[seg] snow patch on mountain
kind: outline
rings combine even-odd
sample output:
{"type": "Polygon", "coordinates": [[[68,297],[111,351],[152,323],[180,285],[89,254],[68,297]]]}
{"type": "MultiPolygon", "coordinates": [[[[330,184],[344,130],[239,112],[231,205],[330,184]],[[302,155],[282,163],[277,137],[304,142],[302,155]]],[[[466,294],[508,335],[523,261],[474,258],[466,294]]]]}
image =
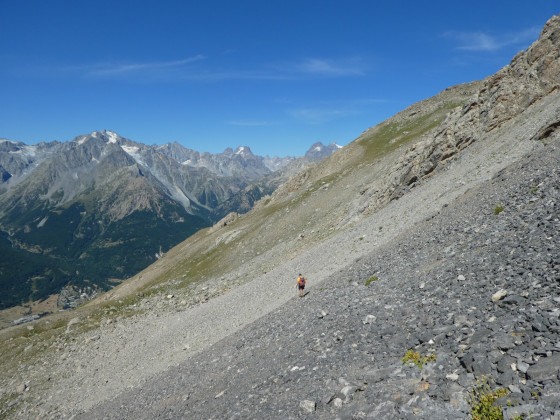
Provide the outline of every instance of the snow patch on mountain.
{"type": "Polygon", "coordinates": [[[110,131],[106,131],[106,133],[105,133],[108,139],[108,143],[117,143],[117,141],[120,136],[114,132],[110,131]]]}
{"type": "Polygon", "coordinates": [[[140,153],[139,152],[139,147],[135,146],[126,146],[122,145],[121,147],[126,153],[132,157],[138,162],[141,157],[140,153]]]}
{"type": "MultiPolygon", "coordinates": [[[[36,153],[36,146],[22,145],[16,150],[9,151],[8,153],[14,155],[22,155],[26,157],[27,158],[31,158],[35,157],[36,153]]],[[[10,143],[18,145],[17,144],[16,142],[12,142],[10,143]]]]}
{"type": "Polygon", "coordinates": [[[243,146],[239,146],[241,147],[238,147],[234,154],[237,155],[245,155],[249,153],[249,149],[243,146]]]}
{"type": "Polygon", "coordinates": [[[150,167],[150,165],[147,165],[145,161],[142,156],[140,148],[137,146],[129,146],[121,145],[121,148],[130,156],[136,161],[136,163],[145,167],[150,167]]]}
{"type": "Polygon", "coordinates": [[[172,198],[176,201],[180,203],[185,209],[189,209],[191,202],[191,201],[181,189],[177,186],[173,186],[170,190],[172,198]]]}
{"type": "Polygon", "coordinates": [[[133,157],[137,156],[140,148],[136,146],[124,146],[124,145],[120,147],[125,151],[125,152],[133,157]]]}
{"type": "Polygon", "coordinates": [[[48,219],[48,216],[47,216],[43,218],[37,225],[38,228],[43,227],[48,219]]]}

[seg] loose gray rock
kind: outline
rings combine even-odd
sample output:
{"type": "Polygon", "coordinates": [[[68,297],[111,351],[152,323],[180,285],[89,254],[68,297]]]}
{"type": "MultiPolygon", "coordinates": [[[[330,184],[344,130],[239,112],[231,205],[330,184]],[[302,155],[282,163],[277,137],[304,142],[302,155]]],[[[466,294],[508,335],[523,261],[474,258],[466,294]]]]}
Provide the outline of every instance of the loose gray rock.
{"type": "Polygon", "coordinates": [[[492,295],[492,301],[495,302],[502,300],[507,294],[507,290],[503,289],[501,289],[492,295]]]}
{"type": "Polygon", "coordinates": [[[523,373],[527,373],[528,369],[529,369],[530,365],[522,361],[518,361],[516,365],[518,370],[523,373]]]}
{"type": "Polygon", "coordinates": [[[538,412],[538,408],[534,405],[524,404],[525,405],[520,405],[512,407],[507,406],[502,408],[502,412],[504,420],[512,420],[520,418],[530,418],[531,415],[538,412]]]}
{"type": "Polygon", "coordinates": [[[77,317],[70,320],[67,325],[66,333],[69,333],[71,328],[73,325],[81,323],[83,321],[78,317],[77,317]]]}
{"type": "Polygon", "coordinates": [[[316,407],[316,403],[314,401],[306,400],[305,400],[300,402],[300,407],[306,412],[310,413],[314,412],[316,407]]]}
{"type": "Polygon", "coordinates": [[[544,357],[540,359],[533,365],[529,367],[526,373],[528,378],[534,381],[539,382],[546,380],[554,379],[558,379],[558,375],[560,371],[560,353],[556,353],[556,354],[550,357],[544,357]]]}

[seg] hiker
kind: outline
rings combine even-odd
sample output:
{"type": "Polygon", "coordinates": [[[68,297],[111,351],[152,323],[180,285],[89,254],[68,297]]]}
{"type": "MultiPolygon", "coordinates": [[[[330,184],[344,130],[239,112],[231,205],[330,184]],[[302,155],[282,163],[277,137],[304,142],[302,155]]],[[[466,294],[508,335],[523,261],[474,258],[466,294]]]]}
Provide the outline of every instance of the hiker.
{"type": "Polygon", "coordinates": [[[305,279],[300,272],[296,286],[299,292],[299,296],[302,297],[304,296],[305,280],[305,279]]]}

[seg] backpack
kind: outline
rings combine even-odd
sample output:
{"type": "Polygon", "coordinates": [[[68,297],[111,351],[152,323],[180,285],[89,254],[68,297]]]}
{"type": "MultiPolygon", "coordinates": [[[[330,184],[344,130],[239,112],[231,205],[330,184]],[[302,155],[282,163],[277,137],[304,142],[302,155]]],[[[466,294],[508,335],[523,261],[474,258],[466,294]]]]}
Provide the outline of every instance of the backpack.
{"type": "Polygon", "coordinates": [[[298,284],[300,287],[304,287],[305,285],[305,278],[302,276],[298,278],[298,284]]]}

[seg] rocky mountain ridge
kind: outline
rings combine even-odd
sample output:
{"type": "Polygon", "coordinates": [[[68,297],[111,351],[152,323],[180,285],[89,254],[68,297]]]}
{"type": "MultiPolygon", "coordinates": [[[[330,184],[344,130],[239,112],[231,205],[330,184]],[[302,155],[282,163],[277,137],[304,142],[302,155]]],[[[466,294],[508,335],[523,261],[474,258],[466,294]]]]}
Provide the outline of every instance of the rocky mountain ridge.
{"type": "Polygon", "coordinates": [[[201,154],[178,145],[149,146],[124,138],[113,132],[104,130],[80,136],[67,143],[43,143],[33,146],[6,140],[0,141],[0,166],[3,172],[0,187],[0,247],[2,251],[0,262],[1,308],[44,299],[66,287],[88,288],[95,291],[107,290],[123,279],[131,276],[158,258],[160,254],[198,230],[221,218],[229,212],[243,213],[249,210],[255,201],[272,192],[293,169],[310,162],[309,158],[264,158],[254,155],[247,146],[215,155],[201,154]],[[283,169],[275,172],[268,166],[283,169]],[[27,267],[21,271],[17,266],[27,267]]]}
{"type": "Polygon", "coordinates": [[[245,215],[234,215],[171,249],[156,263],[92,303],[72,312],[0,332],[5,342],[0,361],[6,373],[0,383],[3,414],[18,418],[173,418],[196,417],[239,418],[467,418],[478,402],[469,401],[483,375],[492,375],[486,393],[502,388],[499,411],[506,419],[521,415],[552,420],[560,415],[559,339],[558,186],[560,95],[555,87],[560,79],[558,63],[560,16],[549,20],[539,39],[502,71],[497,86],[493,75],[481,82],[454,87],[409,108],[365,133],[338,153],[297,173],[245,215]],[[304,299],[297,298],[294,286],[298,271],[307,275],[310,291],[304,299]],[[506,86],[515,86],[516,93],[507,94],[506,86]],[[478,111],[468,114],[474,101],[478,111]]]}
{"type": "MultiPolygon", "coordinates": [[[[371,212],[391,200],[397,199],[431,174],[439,165],[443,165],[474,142],[522,113],[533,104],[550,94],[558,91],[560,87],[558,76],[560,72],[560,51],[555,46],[559,44],[558,17],[553,17],[545,26],[538,40],[525,51],[516,55],[509,64],[493,75],[480,82],[463,87],[472,92],[469,100],[459,107],[455,107],[434,130],[421,136],[398,161],[390,171],[392,179],[388,179],[380,189],[375,186],[365,187],[359,209],[352,212],[371,212]]],[[[393,117],[398,120],[432,109],[423,105],[421,110],[412,108],[393,117]]],[[[540,130],[547,136],[558,129],[556,122],[540,130]]],[[[537,133],[536,138],[543,134],[537,133]]]]}
{"type": "Polygon", "coordinates": [[[248,146],[240,146],[235,150],[228,148],[223,152],[218,154],[202,153],[187,148],[175,142],[166,144],[157,148],[157,150],[168,155],[184,165],[188,165],[194,167],[203,167],[207,168],[217,175],[226,176],[240,176],[248,178],[257,178],[274,171],[281,169],[297,158],[289,156],[283,158],[277,157],[266,157],[255,156],[248,146]],[[242,170],[252,166],[253,171],[242,170]]]}

